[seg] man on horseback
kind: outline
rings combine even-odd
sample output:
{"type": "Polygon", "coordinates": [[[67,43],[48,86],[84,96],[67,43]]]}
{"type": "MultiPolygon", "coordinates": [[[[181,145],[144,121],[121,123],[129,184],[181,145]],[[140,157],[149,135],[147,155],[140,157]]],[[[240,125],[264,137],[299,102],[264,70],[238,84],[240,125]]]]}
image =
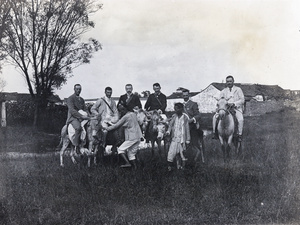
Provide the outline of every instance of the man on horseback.
{"type": "Polygon", "coordinates": [[[145,104],[145,110],[149,111],[156,110],[161,110],[163,114],[164,113],[167,105],[167,101],[166,96],[162,93],[161,92],[161,87],[159,83],[154,83],[153,86],[154,93],[150,94],[148,98],[146,103],[145,104]]]}
{"type": "MultiPolygon", "coordinates": [[[[101,125],[103,129],[104,128],[106,128],[111,125],[116,123],[119,119],[119,114],[115,101],[111,98],[112,94],[112,88],[110,87],[106,87],[105,90],[105,96],[101,98],[98,99],[96,103],[92,106],[91,111],[92,115],[96,117],[98,121],[101,121],[101,125]]],[[[103,132],[103,144],[105,148],[105,142],[107,134],[107,131],[104,129],[103,132]]],[[[94,126],[93,129],[93,136],[97,136],[97,131],[94,126]]]]}
{"type": "MultiPolygon", "coordinates": [[[[160,112],[164,114],[167,105],[167,101],[166,96],[162,93],[161,92],[161,87],[159,83],[154,83],[153,86],[154,93],[150,94],[145,104],[145,107],[144,107],[146,111],[160,110],[160,112]]],[[[149,123],[146,128],[145,135],[146,143],[149,143],[149,123]]]]}
{"type": "Polygon", "coordinates": [[[132,93],[133,89],[133,88],[132,84],[126,84],[125,89],[126,90],[126,94],[120,96],[117,106],[118,108],[120,104],[121,105],[125,106],[127,110],[133,112],[133,109],[141,109],[142,107],[139,97],[136,94],[132,93]]]}
{"type": "Polygon", "coordinates": [[[89,115],[86,105],[84,100],[80,95],[82,88],[80,84],[75,84],[74,87],[74,94],[70,96],[67,100],[68,112],[67,122],[66,123],[67,125],[72,124],[75,130],[75,133],[73,143],[74,144],[76,153],[79,154],[80,152],[80,146],[79,148],[80,141],[80,137],[82,129],[81,121],[86,120],[90,120],[90,117],[88,116],[83,115],[78,111],[82,110],[86,112],[89,115]]]}
{"type": "MultiPolygon", "coordinates": [[[[243,116],[244,101],[244,96],[243,92],[241,88],[234,85],[234,79],[232,75],[226,77],[226,88],[221,91],[220,94],[220,98],[224,98],[228,100],[228,103],[231,108],[234,109],[235,114],[237,121],[237,125],[238,129],[237,130],[238,138],[238,142],[242,142],[242,135],[244,119],[243,116]]],[[[213,117],[213,139],[218,139],[218,137],[216,133],[216,128],[218,116],[217,112],[213,117]]]]}

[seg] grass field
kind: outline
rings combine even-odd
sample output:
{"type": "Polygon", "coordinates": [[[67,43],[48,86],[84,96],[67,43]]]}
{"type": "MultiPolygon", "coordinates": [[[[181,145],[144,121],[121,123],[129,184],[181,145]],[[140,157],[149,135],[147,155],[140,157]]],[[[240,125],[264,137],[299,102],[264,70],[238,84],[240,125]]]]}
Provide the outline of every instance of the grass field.
{"type": "MultiPolygon", "coordinates": [[[[107,159],[103,165],[90,168],[80,167],[71,163],[70,159],[66,158],[65,168],[59,168],[59,155],[44,157],[14,158],[2,158],[0,162],[0,224],[275,224],[300,223],[300,167],[299,163],[300,155],[299,151],[300,143],[300,113],[293,110],[286,109],[279,112],[270,113],[262,116],[245,118],[244,137],[241,158],[236,160],[234,154],[229,164],[223,163],[219,142],[211,140],[210,135],[205,139],[206,149],[206,163],[188,164],[186,170],[169,172],[166,168],[166,162],[150,161],[150,150],[142,150],[139,155],[143,163],[137,171],[125,169],[121,169],[117,166],[111,166],[107,159]]],[[[59,144],[53,140],[53,147],[59,144]]],[[[7,146],[13,146],[11,142],[7,146]]]]}

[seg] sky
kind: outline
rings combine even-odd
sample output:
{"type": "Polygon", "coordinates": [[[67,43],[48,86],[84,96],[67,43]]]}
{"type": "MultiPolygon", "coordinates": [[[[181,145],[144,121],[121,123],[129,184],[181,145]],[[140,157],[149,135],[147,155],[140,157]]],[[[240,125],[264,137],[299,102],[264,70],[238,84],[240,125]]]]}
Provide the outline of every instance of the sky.
{"type": "MultiPolygon", "coordinates": [[[[237,83],[255,83],[271,85],[278,85],[285,89],[300,90],[300,1],[286,0],[239,0],[140,0],[98,0],[104,7],[90,18],[96,23],[95,28],[86,33],[82,40],[92,37],[100,41],[104,49],[94,54],[90,64],[85,64],[75,69],[72,76],[61,89],[54,92],[64,99],[74,93],[73,87],[77,82],[83,86],[81,96],[87,99],[103,97],[105,87],[109,86],[113,88],[113,96],[119,96],[125,93],[125,84],[129,83],[133,84],[133,91],[140,93],[146,90],[152,91],[152,84],[158,82],[162,85],[162,92],[169,95],[179,87],[185,87],[192,91],[200,91],[213,82],[224,82],[227,75],[233,75],[237,83]]],[[[28,92],[24,78],[11,66],[6,66],[0,75],[7,83],[3,91],[24,93],[28,92]]]]}

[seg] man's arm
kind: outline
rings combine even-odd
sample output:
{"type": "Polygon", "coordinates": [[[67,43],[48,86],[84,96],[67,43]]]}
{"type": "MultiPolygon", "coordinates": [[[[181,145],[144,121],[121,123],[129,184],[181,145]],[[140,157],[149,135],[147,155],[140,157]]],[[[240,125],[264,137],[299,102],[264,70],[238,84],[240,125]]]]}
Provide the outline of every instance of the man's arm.
{"type": "Polygon", "coordinates": [[[193,111],[194,117],[197,122],[201,119],[201,115],[199,111],[198,104],[195,102],[193,106],[193,111]]]}
{"type": "Polygon", "coordinates": [[[175,117],[175,113],[172,117],[170,122],[169,125],[167,132],[169,135],[171,132],[172,128],[174,125],[175,117]]]}
{"type": "Polygon", "coordinates": [[[150,94],[145,104],[144,108],[147,112],[148,111],[151,104],[150,105],[151,100],[151,96],[150,94]]]}
{"type": "Polygon", "coordinates": [[[136,95],[136,100],[137,98],[136,102],[137,100],[137,105],[139,108],[140,110],[142,107],[142,105],[140,101],[139,96],[136,95]]]}
{"type": "Polygon", "coordinates": [[[92,115],[96,115],[94,116],[98,115],[99,111],[98,112],[99,107],[101,104],[101,99],[98,99],[94,105],[92,106],[91,111],[92,115]]]}
{"type": "Polygon", "coordinates": [[[124,101],[122,97],[122,95],[121,95],[118,101],[117,106],[118,108],[120,104],[124,106],[124,102],[122,101],[124,101]]]}
{"type": "Polygon", "coordinates": [[[113,100],[112,100],[112,104],[111,105],[113,112],[113,118],[112,122],[114,123],[114,121],[118,121],[119,119],[119,114],[116,104],[117,103],[113,100]]]}
{"type": "Polygon", "coordinates": [[[237,89],[237,93],[238,99],[236,102],[233,103],[238,107],[243,107],[245,99],[244,100],[244,95],[242,90],[240,89],[241,88],[237,89]]]}
{"type": "Polygon", "coordinates": [[[116,129],[120,127],[124,124],[125,124],[126,121],[127,123],[128,117],[126,115],[124,116],[115,124],[113,124],[113,125],[108,127],[107,130],[108,131],[110,131],[116,129]]]}
{"type": "Polygon", "coordinates": [[[164,113],[167,106],[167,102],[166,95],[162,94],[162,102],[161,100],[162,105],[161,108],[164,113]]]}
{"type": "Polygon", "coordinates": [[[185,127],[186,137],[186,142],[190,142],[191,139],[189,126],[188,119],[185,123],[185,127]]]}

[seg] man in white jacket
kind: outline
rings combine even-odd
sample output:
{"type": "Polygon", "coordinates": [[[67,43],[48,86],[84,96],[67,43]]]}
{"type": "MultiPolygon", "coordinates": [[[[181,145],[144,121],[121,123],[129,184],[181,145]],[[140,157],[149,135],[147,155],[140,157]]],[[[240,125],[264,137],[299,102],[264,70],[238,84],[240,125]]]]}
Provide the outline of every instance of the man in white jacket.
{"type": "MultiPolygon", "coordinates": [[[[105,96],[101,98],[98,99],[96,103],[92,106],[91,111],[92,115],[98,118],[98,120],[101,120],[101,124],[102,128],[107,128],[109,126],[116,123],[119,119],[119,113],[117,109],[116,102],[111,98],[112,94],[112,88],[110,87],[106,87],[105,90],[105,96]]],[[[103,144],[105,148],[107,132],[105,129],[103,131],[103,144]]],[[[96,136],[97,132],[97,131],[93,126],[93,136],[96,136]]]]}
{"type": "MultiPolygon", "coordinates": [[[[244,121],[243,115],[244,105],[244,95],[242,89],[234,85],[234,80],[233,76],[227,76],[226,79],[226,88],[223,89],[220,93],[220,94],[219,98],[223,98],[228,99],[228,103],[234,108],[236,117],[238,122],[238,141],[241,142],[242,140],[243,125],[244,121]]],[[[216,123],[218,115],[218,113],[216,113],[213,118],[213,139],[218,139],[216,132],[216,123]]]]}

